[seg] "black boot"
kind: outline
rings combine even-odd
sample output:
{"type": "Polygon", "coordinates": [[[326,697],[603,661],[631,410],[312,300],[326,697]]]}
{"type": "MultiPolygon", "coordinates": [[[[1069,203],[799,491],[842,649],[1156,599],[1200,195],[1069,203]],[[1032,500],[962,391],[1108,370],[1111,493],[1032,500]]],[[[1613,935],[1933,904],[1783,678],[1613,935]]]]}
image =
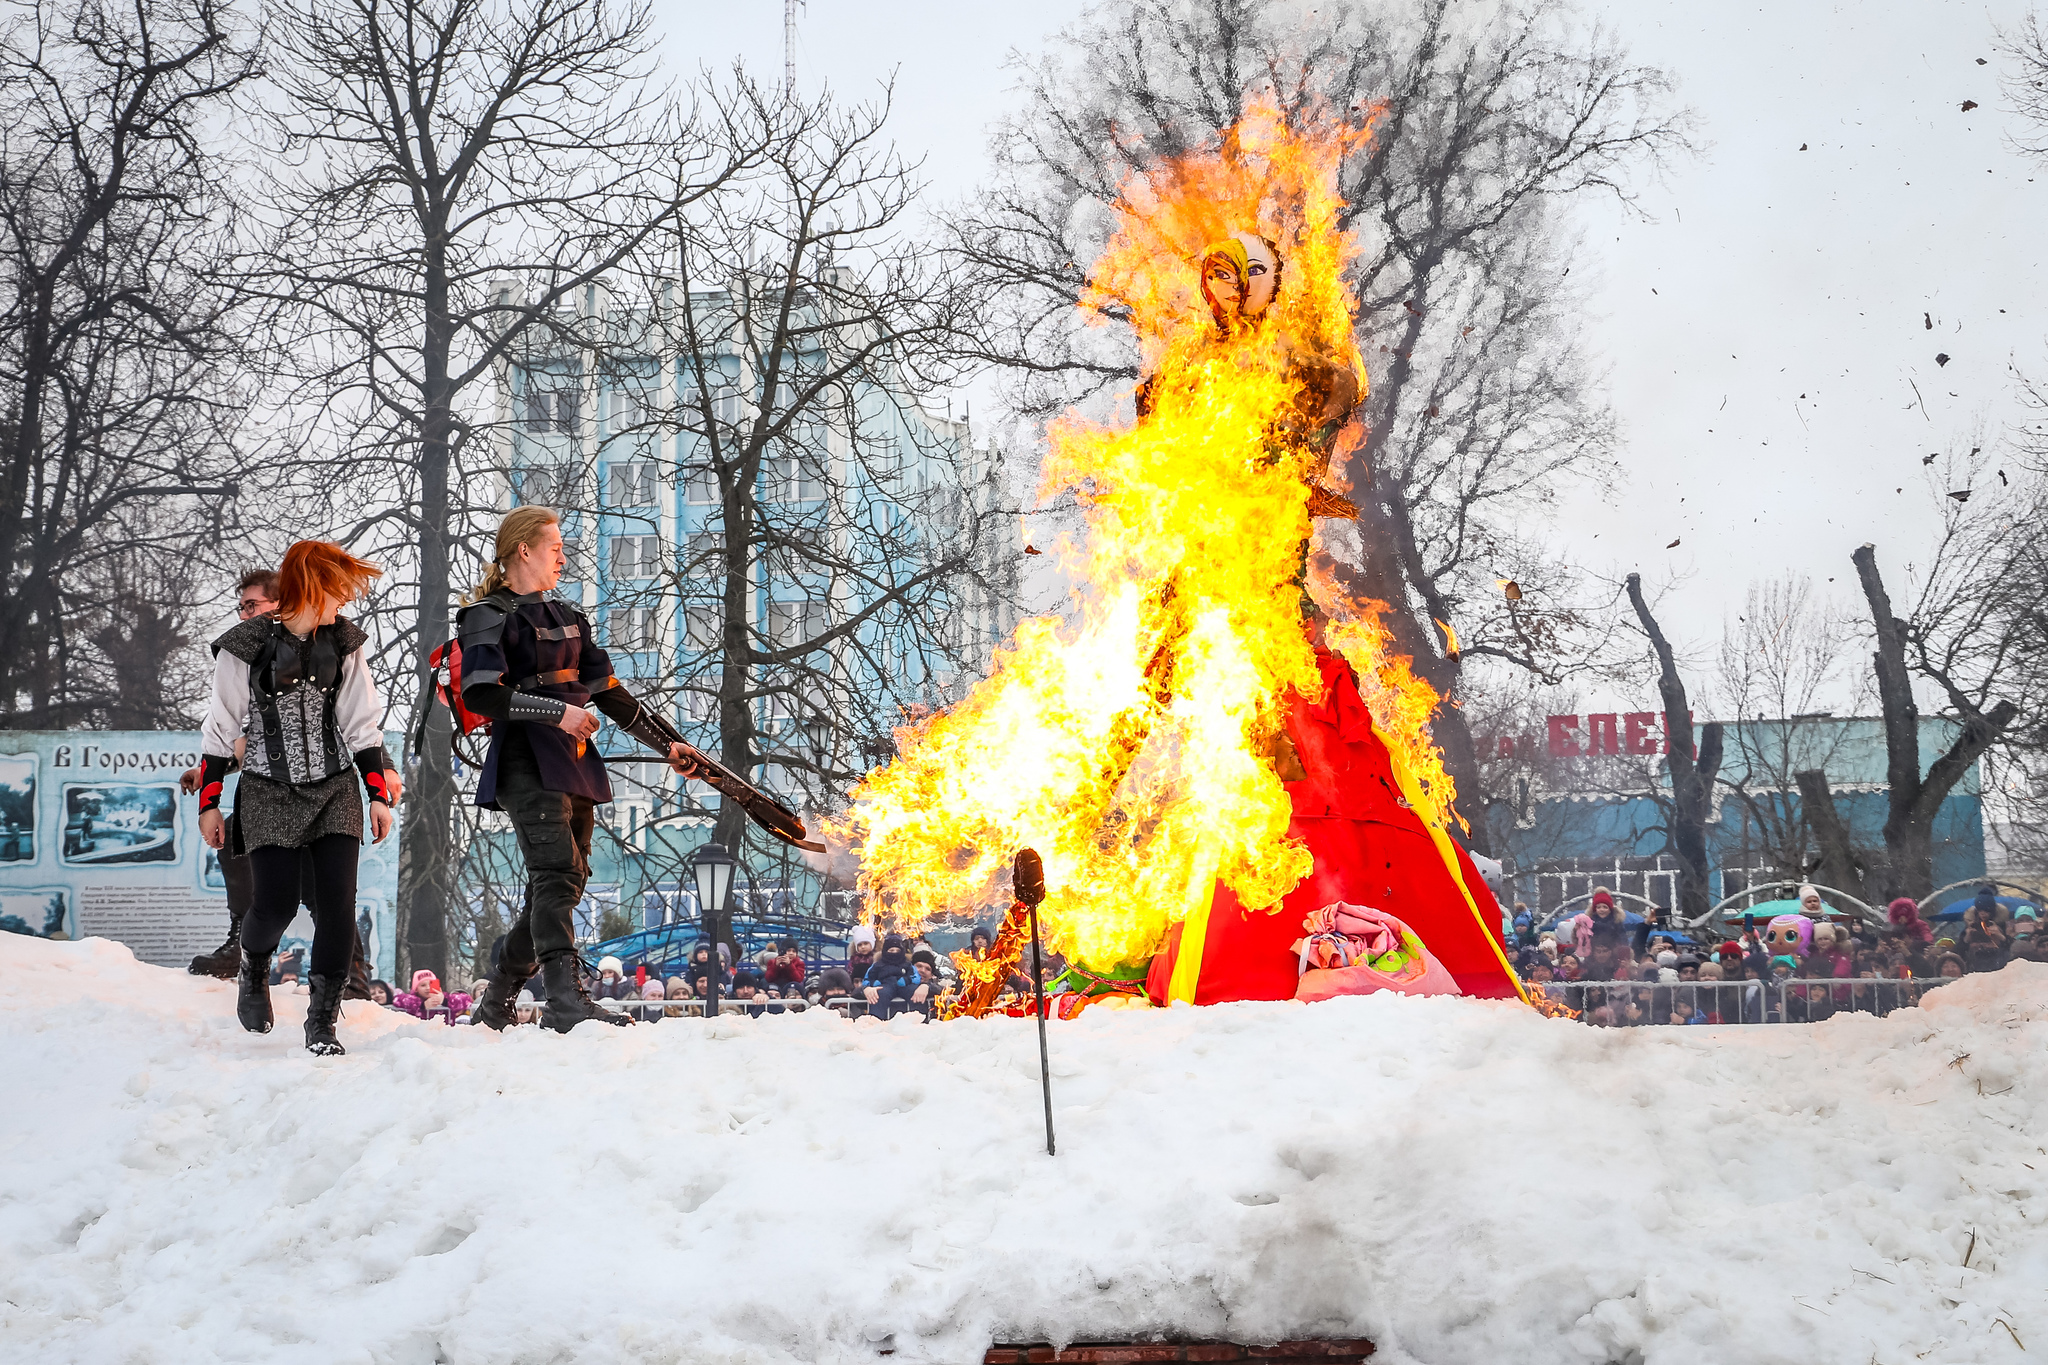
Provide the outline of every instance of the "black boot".
{"type": "Polygon", "coordinates": [[[502,961],[487,979],[485,986],[472,1005],[471,1022],[499,1031],[516,1023],[517,997],[539,965],[531,963],[521,965],[502,961]]]}
{"type": "Polygon", "coordinates": [[[574,952],[566,952],[542,963],[542,972],[547,991],[547,999],[541,1015],[542,1023],[548,1028],[565,1033],[579,1023],[590,1020],[616,1025],[628,1025],[633,1021],[622,1012],[607,1011],[591,1000],[584,988],[578,968],[579,960],[574,952]]]}
{"type": "Polygon", "coordinates": [[[367,1000],[371,998],[370,986],[371,974],[364,952],[362,938],[359,930],[354,936],[351,963],[341,998],[347,1000],[367,1000]]]}
{"type": "Polygon", "coordinates": [[[241,925],[241,916],[232,916],[227,936],[222,945],[208,953],[192,958],[187,971],[194,976],[206,976],[224,980],[235,978],[239,967],[241,950],[239,942],[241,925]]]}
{"type": "Polygon", "coordinates": [[[271,1030],[273,1018],[268,979],[270,963],[268,957],[259,959],[242,949],[237,973],[238,993],[236,1010],[238,1018],[245,1030],[265,1034],[271,1030]]]}
{"type": "Polygon", "coordinates": [[[310,996],[304,1028],[307,1050],[317,1056],[337,1056],[345,1054],[345,1049],[338,1040],[335,1030],[340,1009],[345,978],[315,974],[309,976],[310,996]]]}

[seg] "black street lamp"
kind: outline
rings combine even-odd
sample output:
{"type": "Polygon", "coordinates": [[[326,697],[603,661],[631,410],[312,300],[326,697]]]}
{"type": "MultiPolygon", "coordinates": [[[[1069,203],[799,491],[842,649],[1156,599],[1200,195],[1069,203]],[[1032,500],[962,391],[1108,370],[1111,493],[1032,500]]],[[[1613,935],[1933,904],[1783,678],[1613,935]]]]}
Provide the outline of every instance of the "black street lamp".
{"type": "Polygon", "coordinates": [[[708,984],[704,1014],[707,1019],[715,1017],[718,1011],[719,992],[718,983],[721,967],[716,929],[722,923],[731,891],[737,864],[729,852],[719,843],[709,842],[694,851],[689,859],[700,908],[700,916],[711,951],[711,972],[708,984]]]}

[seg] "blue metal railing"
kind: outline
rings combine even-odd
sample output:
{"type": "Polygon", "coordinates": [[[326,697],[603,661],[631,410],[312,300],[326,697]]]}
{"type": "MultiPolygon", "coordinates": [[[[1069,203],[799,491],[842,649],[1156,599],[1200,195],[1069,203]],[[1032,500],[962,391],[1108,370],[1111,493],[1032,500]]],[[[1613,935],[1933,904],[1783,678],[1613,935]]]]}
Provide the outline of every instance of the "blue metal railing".
{"type": "MultiPolygon", "coordinates": [[[[851,925],[804,915],[776,915],[734,915],[734,936],[742,963],[785,939],[795,940],[809,970],[815,973],[825,961],[845,959],[851,925]]],[[[617,957],[629,972],[642,963],[666,976],[665,967],[679,972],[704,934],[702,921],[692,916],[606,940],[583,949],[586,960],[593,962],[605,956],[617,957]]]]}

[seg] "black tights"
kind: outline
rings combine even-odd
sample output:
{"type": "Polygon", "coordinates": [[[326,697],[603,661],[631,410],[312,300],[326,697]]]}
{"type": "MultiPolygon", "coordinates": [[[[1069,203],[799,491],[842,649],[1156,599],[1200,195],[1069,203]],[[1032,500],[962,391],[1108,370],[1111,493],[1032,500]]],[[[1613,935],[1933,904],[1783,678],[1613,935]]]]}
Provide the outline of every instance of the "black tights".
{"type": "MultiPolygon", "coordinates": [[[[359,840],[346,834],[326,834],[308,844],[312,864],[311,894],[307,899],[315,927],[308,974],[342,978],[348,971],[354,939],[359,840]]],[[[241,943],[245,951],[267,964],[301,903],[302,849],[295,847],[264,846],[249,851],[254,883],[253,901],[243,923],[241,943]]]]}

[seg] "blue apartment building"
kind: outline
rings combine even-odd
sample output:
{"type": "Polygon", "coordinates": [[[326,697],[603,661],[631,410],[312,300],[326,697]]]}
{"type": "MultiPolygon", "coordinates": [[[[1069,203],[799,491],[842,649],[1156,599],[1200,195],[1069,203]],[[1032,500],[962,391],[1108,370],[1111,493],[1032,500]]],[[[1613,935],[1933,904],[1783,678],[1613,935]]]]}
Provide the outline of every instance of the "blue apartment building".
{"type": "MultiPolygon", "coordinates": [[[[626,305],[592,289],[582,302],[583,322],[609,340],[601,372],[569,348],[538,348],[501,367],[501,505],[542,504],[561,511],[568,566],[557,594],[584,609],[621,678],[673,694],[672,719],[691,741],[716,754],[724,563],[721,492],[704,423],[707,409],[722,440],[744,436],[769,396],[740,345],[722,340],[703,356],[672,340],[686,329],[649,323],[662,309],[626,305]]],[[[1000,464],[991,447],[974,445],[965,415],[869,376],[848,385],[842,402],[803,416],[762,462],[752,494],[792,535],[865,536],[872,573],[828,575],[800,555],[750,554],[745,614],[751,627],[770,648],[806,640],[871,605],[860,581],[911,574],[917,563],[889,561],[1000,510],[1000,464]]],[[[906,626],[883,612],[830,654],[834,706],[792,706],[767,675],[753,707],[768,748],[807,748],[857,772],[885,758],[891,729],[977,676],[1015,624],[1014,591],[985,591],[986,583],[1015,585],[1014,547],[996,543],[985,570],[936,612],[946,650],[920,649],[906,626]]],[[[593,853],[592,889],[581,916],[590,935],[609,910],[637,927],[698,916],[686,858],[708,839],[719,796],[697,783],[687,790],[661,764],[613,765],[615,800],[593,853]]],[[[749,838],[734,898],[739,919],[851,921],[854,893],[779,843],[749,838]]],[[[732,298],[721,293],[689,295],[704,334],[731,336],[732,298]]],[[[815,809],[814,798],[768,763],[752,779],[796,810],[815,809]]],[[[610,751],[634,744],[608,731],[600,737],[610,751]]]]}

